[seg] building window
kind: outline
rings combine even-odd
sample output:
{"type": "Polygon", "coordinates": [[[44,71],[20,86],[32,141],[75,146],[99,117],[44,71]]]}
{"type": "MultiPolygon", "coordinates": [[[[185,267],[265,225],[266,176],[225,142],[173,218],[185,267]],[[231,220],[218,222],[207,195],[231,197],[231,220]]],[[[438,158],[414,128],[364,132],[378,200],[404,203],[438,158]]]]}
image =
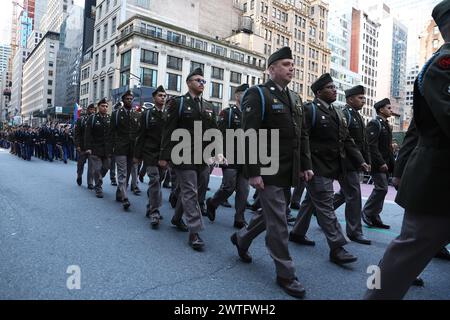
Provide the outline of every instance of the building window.
{"type": "Polygon", "coordinates": [[[115,45],[112,45],[110,48],[110,63],[113,63],[114,62],[115,50],[115,45]]]}
{"type": "Polygon", "coordinates": [[[154,65],[158,65],[158,53],[153,51],[142,49],[141,50],[141,62],[154,65]]]}
{"type": "Polygon", "coordinates": [[[105,79],[101,79],[100,86],[100,97],[103,98],[105,97],[105,79]]]}
{"type": "Polygon", "coordinates": [[[53,75],[53,70],[49,70],[48,73],[48,74],[51,78],[53,75]]]}
{"type": "Polygon", "coordinates": [[[53,61],[49,61],[49,67],[53,67],[54,66],[54,62],[53,61]]]}
{"type": "Polygon", "coordinates": [[[99,62],[99,54],[96,54],[95,57],[94,66],[94,70],[96,71],[98,70],[99,62]]]}
{"type": "Polygon", "coordinates": [[[181,75],[174,74],[170,73],[167,73],[166,84],[167,91],[168,90],[180,92],[181,90],[181,75]]]}
{"type": "Polygon", "coordinates": [[[141,68],[141,73],[140,77],[141,85],[149,87],[153,87],[156,88],[157,86],[157,71],[152,69],[145,68],[141,68]]]}
{"type": "Polygon", "coordinates": [[[99,82],[95,81],[93,83],[93,100],[96,101],[97,101],[97,95],[98,83],[99,82]]]}
{"type": "Polygon", "coordinates": [[[240,85],[241,83],[241,79],[242,75],[239,73],[231,71],[230,76],[230,82],[235,83],[240,85]]]}
{"type": "Polygon", "coordinates": [[[223,47],[216,45],[212,44],[211,47],[211,52],[218,55],[222,56],[226,56],[227,54],[227,49],[223,47]]]}
{"type": "Polygon", "coordinates": [[[120,73],[120,86],[128,86],[130,81],[130,71],[128,70],[120,73]]]}
{"type": "Polygon", "coordinates": [[[111,34],[114,35],[116,31],[117,27],[117,18],[115,17],[112,18],[111,30],[111,34]]]}
{"type": "Polygon", "coordinates": [[[48,89],[48,92],[47,90],[48,95],[52,95],[52,89],[48,89]]]}
{"type": "Polygon", "coordinates": [[[186,44],[186,36],[171,31],[167,31],[167,39],[168,41],[180,44],[186,44]]]}
{"type": "Polygon", "coordinates": [[[53,85],[53,80],[48,80],[48,85],[51,86],[53,85]]]}
{"type": "Polygon", "coordinates": [[[110,98],[112,97],[113,83],[113,76],[109,76],[108,79],[108,91],[109,89],[108,94],[109,92],[108,97],[110,98]]]}
{"type": "Polygon", "coordinates": [[[196,69],[199,68],[201,68],[203,72],[204,70],[204,64],[198,62],[192,61],[191,62],[191,66],[190,70],[191,72],[196,69]]]}
{"type": "Polygon", "coordinates": [[[211,79],[212,78],[222,80],[223,80],[224,71],[225,70],[220,68],[214,67],[212,67],[211,79]]]}
{"type": "Polygon", "coordinates": [[[235,100],[235,95],[237,87],[231,86],[230,85],[229,94],[229,99],[230,101],[235,100]]]}
{"type": "Polygon", "coordinates": [[[181,71],[182,69],[182,64],[183,60],[180,58],[175,57],[171,56],[167,56],[167,68],[168,68],[181,71]]]}
{"type": "Polygon", "coordinates": [[[102,61],[101,66],[104,67],[106,66],[106,61],[107,51],[105,48],[102,52],[102,61]]]}
{"type": "Polygon", "coordinates": [[[131,50],[128,51],[122,54],[121,59],[121,69],[125,69],[130,67],[131,63],[131,50]]]}
{"type": "Polygon", "coordinates": [[[99,28],[96,32],[96,41],[97,45],[100,44],[100,30],[99,28]]]}
{"type": "Polygon", "coordinates": [[[215,98],[217,98],[222,99],[223,95],[223,86],[221,83],[211,82],[210,97],[215,98]]]}
{"type": "Polygon", "coordinates": [[[105,23],[104,26],[104,30],[103,39],[105,42],[108,38],[108,23],[105,23]]]}

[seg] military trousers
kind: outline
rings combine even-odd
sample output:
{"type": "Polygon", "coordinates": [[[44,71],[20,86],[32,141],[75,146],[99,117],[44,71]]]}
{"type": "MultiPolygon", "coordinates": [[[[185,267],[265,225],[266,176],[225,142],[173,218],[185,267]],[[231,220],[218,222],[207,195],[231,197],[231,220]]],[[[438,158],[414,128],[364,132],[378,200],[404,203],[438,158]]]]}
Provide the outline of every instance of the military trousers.
{"type": "MultiPolygon", "coordinates": [[[[379,289],[368,290],[365,295],[364,299],[379,300],[398,300],[403,298],[407,292],[415,278],[422,272],[436,254],[440,250],[450,242],[450,218],[449,211],[439,216],[432,213],[434,212],[413,212],[406,210],[403,221],[400,235],[394,240],[390,244],[387,248],[382,259],[379,264],[380,272],[380,285],[379,289]]],[[[449,274],[442,274],[441,276],[445,277],[449,274]]]]}
{"type": "Polygon", "coordinates": [[[115,156],[112,156],[111,158],[110,175],[110,180],[111,182],[116,181],[116,165],[115,156]]]}
{"type": "Polygon", "coordinates": [[[248,179],[237,169],[226,168],[222,170],[223,174],[222,183],[219,189],[214,195],[211,200],[212,205],[216,208],[223,202],[226,201],[236,190],[235,202],[235,206],[236,212],[235,217],[235,221],[240,222],[245,222],[244,214],[246,209],[247,198],[249,193],[249,186],[248,179]]]}
{"type": "Polygon", "coordinates": [[[341,247],[348,243],[348,242],[342,232],[341,226],[334,212],[333,197],[334,193],[333,184],[333,179],[318,176],[314,176],[312,180],[307,183],[307,191],[308,193],[301,205],[297,219],[292,231],[293,234],[300,236],[305,236],[309,228],[311,218],[315,210],[318,223],[325,235],[329,246],[331,250],[341,247]]]}
{"type": "Polygon", "coordinates": [[[296,278],[296,274],[294,265],[288,249],[288,240],[289,236],[288,227],[286,216],[286,210],[288,195],[290,188],[284,188],[270,185],[266,185],[264,190],[258,190],[258,196],[261,206],[261,210],[254,214],[248,226],[240,230],[237,234],[238,245],[244,250],[248,250],[253,240],[262,232],[266,231],[266,236],[265,240],[269,253],[274,261],[276,269],[277,276],[284,279],[291,280],[296,278]]]}
{"type": "Polygon", "coordinates": [[[362,200],[361,199],[360,174],[356,171],[352,171],[346,173],[340,181],[341,188],[340,191],[334,194],[334,210],[337,210],[344,202],[346,206],[345,208],[346,228],[347,235],[351,237],[357,237],[363,235],[361,219],[362,200]]]}
{"type": "MultiPolygon", "coordinates": [[[[115,159],[117,167],[118,179],[118,186],[117,190],[116,197],[123,200],[128,199],[127,192],[128,181],[132,170],[136,168],[133,162],[133,158],[131,157],[120,155],[115,155],[115,159]]],[[[133,184],[132,187],[133,190],[133,184]]]]}
{"type": "Polygon", "coordinates": [[[303,179],[299,179],[298,185],[294,188],[290,202],[293,203],[300,204],[301,199],[303,194],[306,187],[306,184],[304,180],[303,179]]]}
{"type": "Polygon", "coordinates": [[[93,172],[95,186],[95,190],[98,191],[102,191],[103,179],[110,166],[110,159],[107,157],[101,157],[94,155],[90,155],[88,160],[92,168],[93,172]]]}
{"type": "Polygon", "coordinates": [[[147,191],[148,199],[147,212],[150,213],[150,216],[156,215],[159,216],[160,214],[159,210],[162,204],[162,195],[160,178],[161,174],[161,169],[157,166],[146,166],[146,172],[150,180],[149,182],[149,186],[147,191]]]}
{"type": "Polygon", "coordinates": [[[388,191],[388,173],[375,173],[371,175],[374,182],[374,188],[372,192],[363,209],[363,214],[369,217],[376,218],[381,214],[383,208],[386,195],[388,191]]]}
{"type": "Polygon", "coordinates": [[[85,162],[89,162],[88,163],[87,179],[88,185],[93,185],[94,175],[94,171],[88,160],[90,155],[85,152],[86,151],[81,151],[78,156],[77,167],[77,176],[80,177],[83,175],[85,162]]]}
{"type": "Polygon", "coordinates": [[[199,203],[201,193],[206,194],[210,171],[208,166],[198,166],[196,170],[191,170],[175,169],[178,184],[180,191],[177,202],[173,219],[176,221],[180,221],[184,215],[190,233],[198,233],[204,229],[203,221],[199,203]]]}

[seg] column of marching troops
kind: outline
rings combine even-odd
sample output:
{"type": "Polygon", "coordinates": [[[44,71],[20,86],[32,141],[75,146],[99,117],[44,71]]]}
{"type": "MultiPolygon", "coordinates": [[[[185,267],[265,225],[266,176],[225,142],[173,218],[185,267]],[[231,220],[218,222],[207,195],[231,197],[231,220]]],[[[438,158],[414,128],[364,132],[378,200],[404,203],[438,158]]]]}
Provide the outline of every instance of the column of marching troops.
{"type": "MultiPolygon", "coordinates": [[[[108,100],[98,101],[96,114],[94,104],[89,107],[86,115],[77,120],[75,142],[79,157],[77,183],[81,186],[84,163],[89,161],[88,184],[93,186],[97,197],[103,198],[102,182],[109,169],[112,184],[117,186],[116,199],[127,211],[130,206],[128,188],[131,177],[131,192],[139,196],[138,177],[149,176],[147,215],[153,228],[158,228],[161,218],[160,209],[162,204],[161,181],[169,170],[173,183],[169,201],[175,211],[170,224],[189,234],[188,243],[195,250],[201,251],[206,246],[199,233],[204,229],[203,216],[215,221],[217,208],[236,191],[234,227],[240,229],[230,237],[242,262],[252,263],[249,247],[258,235],[266,230],[266,245],[275,264],[277,284],[292,297],[303,298],[306,291],[298,279],[288,246],[289,242],[313,247],[316,243],[306,236],[312,216],[315,215],[330,248],[329,261],[341,265],[355,262],[358,258],[344,249],[349,240],[365,245],[372,244],[363,234],[361,218],[369,228],[390,229],[380,218],[391,173],[398,192],[396,200],[405,210],[401,233],[389,246],[381,262],[381,288],[367,291],[365,299],[396,299],[404,297],[411,284],[420,285],[421,279],[417,277],[435,255],[448,260],[450,255],[445,247],[450,241],[450,219],[448,198],[450,190],[450,0],[444,0],[434,8],[433,16],[446,42],[423,68],[416,81],[414,92],[414,117],[396,161],[392,149],[392,133],[388,120],[392,113],[390,99],[383,99],[374,105],[377,115],[366,127],[359,112],[366,102],[364,86],[357,86],[346,91],[347,105],[343,109],[332,106],[338,96],[331,75],[325,73],[310,86],[316,97],[313,102],[303,103],[299,95],[287,88],[295,72],[291,49],[285,47],[272,54],[268,60],[269,79],[265,84],[252,87],[241,85],[236,91],[236,105],[223,110],[216,121],[212,104],[201,97],[206,83],[201,69],[194,70],[187,78],[188,94],[167,100],[162,85],[153,94],[155,105],[141,113],[132,108],[133,94],[129,91],[123,95],[121,105],[108,116],[108,100]],[[262,164],[228,165],[222,161],[223,181],[213,198],[205,199],[211,171],[211,163],[175,165],[171,163],[171,154],[176,142],[170,140],[175,129],[185,129],[193,136],[195,122],[202,123],[202,134],[209,129],[217,128],[223,132],[230,129],[257,130],[279,130],[279,171],[273,175],[262,175],[262,164]],[[363,208],[361,199],[360,176],[363,171],[371,173],[375,188],[363,208]],[[244,217],[250,185],[257,190],[258,209],[247,224],[244,217]],[[289,207],[296,208],[305,188],[307,192],[292,230],[288,231],[289,207]],[[344,233],[334,211],[345,203],[346,229],[344,233]],[[333,183],[336,179],[342,189],[334,194],[333,183]],[[291,197],[291,187],[295,188],[291,197]]],[[[191,159],[202,153],[207,144],[197,146],[191,141],[191,159]]],[[[226,150],[224,157],[236,157],[236,150],[226,150]]]]}
{"type": "Polygon", "coordinates": [[[22,125],[2,130],[0,130],[0,148],[10,149],[10,153],[16,155],[20,158],[30,161],[33,156],[39,159],[52,162],[59,159],[65,163],[69,160],[75,161],[77,157],[75,150],[75,145],[73,137],[73,127],[69,124],[62,124],[55,122],[51,122],[36,128],[31,127],[28,125],[22,125]]]}

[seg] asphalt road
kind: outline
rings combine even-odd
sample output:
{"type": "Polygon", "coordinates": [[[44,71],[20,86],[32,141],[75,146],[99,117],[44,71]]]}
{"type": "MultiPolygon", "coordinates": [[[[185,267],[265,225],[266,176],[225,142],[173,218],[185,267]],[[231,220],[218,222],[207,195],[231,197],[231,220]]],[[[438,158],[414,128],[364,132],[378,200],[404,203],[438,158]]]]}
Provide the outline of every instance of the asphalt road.
{"type": "MultiPolygon", "coordinates": [[[[66,165],[61,162],[50,163],[35,159],[26,163],[0,148],[0,299],[130,299],[231,300],[290,299],[275,283],[274,265],[265,247],[263,234],[250,247],[255,262],[249,265],[241,263],[229,239],[232,233],[233,211],[220,207],[215,224],[205,221],[206,230],[201,234],[207,245],[203,253],[194,252],[187,244],[187,234],[176,231],[170,224],[172,212],[167,202],[168,192],[164,190],[163,222],[159,230],[152,230],[145,216],[146,196],[145,192],[139,197],[130,195],[131,211],[126,213],[114,199],[116,190],[105,180],[105,199],[99,199],[84,186],[78,187],[75,182],[76,165],[72,162],[66,165]],[[81,273],[80,289],[68,290],[69,266],[78,266],[81,273]]],[[[384,221],[393,227],[388,231],[365,229],[366,236],[374,241],[372,247],[351,243],[346,246],[348,250],[359,257],[358,261],[349,267],[338,267],[328,261],[328,248],[323,234],[313,219],[308,236],[317,242],[315,249],[290,244],[290,251],[296,266],[298,277],[307,289],[307,299],[360,299],[365,291],[368,266],[377,264],[388,244],[399,232],[403,210],[392,202],[387,202],[383,214],[384,221]]],[[[426,283],[424,288],[411,288],[406,299],[450,299],[450,263],[434,259],[422,276],[426,283]]],[[[210,185],[213,192],[220,185],[220,178],[212,177],[210,185]]],[[[338,211],[339,219],[343,220],[343,208],[338,211]]],[[[250,219],[250,210],[245,216],[250,219]]]]}

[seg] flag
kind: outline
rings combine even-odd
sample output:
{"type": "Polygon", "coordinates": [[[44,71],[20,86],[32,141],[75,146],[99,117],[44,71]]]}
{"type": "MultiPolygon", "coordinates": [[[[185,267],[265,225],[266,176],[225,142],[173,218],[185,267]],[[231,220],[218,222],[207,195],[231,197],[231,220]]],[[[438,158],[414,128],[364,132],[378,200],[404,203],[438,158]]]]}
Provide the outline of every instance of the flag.
{"type": "Polygon", "coordinates": [[[75,103],[74,108],[73,119],[73,123],[75,123],[78,119],[80,117],[80,113],[81,109],[79,105],[77,104],[79,103],[75,103]]]}

